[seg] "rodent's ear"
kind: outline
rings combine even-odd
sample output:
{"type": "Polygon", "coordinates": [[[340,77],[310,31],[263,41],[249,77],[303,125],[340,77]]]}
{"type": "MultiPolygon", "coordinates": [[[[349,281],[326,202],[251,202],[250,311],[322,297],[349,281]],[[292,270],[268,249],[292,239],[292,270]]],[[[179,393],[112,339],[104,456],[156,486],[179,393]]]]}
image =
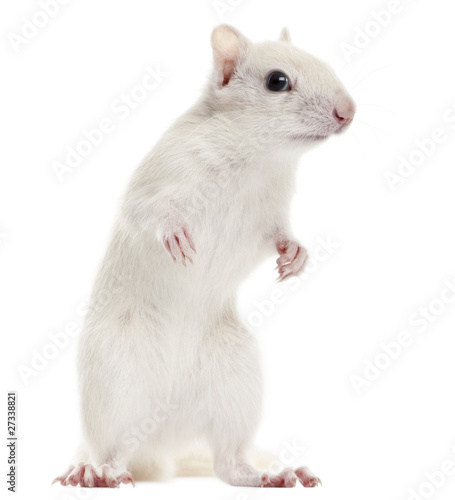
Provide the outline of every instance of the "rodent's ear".
{"type": "Polygon", "coordinates": [[[227,25],[219,25],[212,31],[211,42],[215,60],[217,85],[221,87],[228,84],[235,70],[236,65],[241,61],[245,54],[249,42],[241,33],[232,27],[227,25]]]}
{"type": "Polygon", "coordinates": [[[289,31],[287,27],[284,27],[281,32],[281,34],[279,40],[284,42],[291,43],[291,39],[289,31]]]}

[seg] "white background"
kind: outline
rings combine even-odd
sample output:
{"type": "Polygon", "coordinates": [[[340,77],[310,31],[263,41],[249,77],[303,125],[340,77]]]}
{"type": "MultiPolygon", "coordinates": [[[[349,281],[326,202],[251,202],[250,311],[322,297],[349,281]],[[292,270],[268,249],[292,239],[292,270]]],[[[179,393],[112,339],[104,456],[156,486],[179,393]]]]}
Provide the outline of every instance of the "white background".
{"type": "MultiPolygon", "coordinates": [[[[1,3],[1,121],[0,242],[3,411],[6,411],[6,390],[18,390],[19,443],[18,498],[186,498],[236,500],[271,497],[365,500],[408,500],[411,488],[427,498],[451,499],[455,492],[455,476],[446,476],[440,488],[430,487],[426,475],[441,469],[443,462],[455,463],[454,345],[455,303],[441,303],[446,280],[455,281],[455,182],[454,161],[455,111],[453,50],[455,45],[452,4],[448,1],[403,0],[390,6],[385,0],[302,1],[235,0],[221,19],[213,0],[157,2],[144,0],[114,1],[70,1],[27,42],[14,49],[10,34],[20,35],[25,21],[43,9],[36,0],[1,3]],[[274,282],[274,259],[268,260],[249,278],[239,297],[243,320],[256,319],[266,379],[266,398],[263,419],[256,439],[259,448],[273,451],[291,465],[308,464],[324,483],[316,490],[257,490],[233,488],[214,478],[176,479],[167,483],[143,483],[114,490],[90,491],[49,485],[54,477],[67,469],[80,438],[75,359],[77,336],[67,339],[67,345],[32,376],[23,378],[18,372],[47,348],[52,335],[83,319],[81,311],[103,255],[121,196],[135,167],[170,123],[194,102],[209,76],[212,59],[209,39],[212,28],[222,21],[233,24],[254,41],[277,38],[282,26],[289,26],[294,43],[331,63],[358,103],[358,113],[350,130],[302,158],[293,210],[294,235],[313,253],[320,238],[329,238],[339,246],[304,278],[298,291],[274,282]],[[114,120],[114,130],[60,183],[51,166],[53,161],[63,161],[67,147],[73,147],[105,117],[114,120]],[[168,74],[124,120],[110,108],[113,102],[142,81],[148,64],[168,74]],[[421,164],[391,190],[384,173],[397,173],[401,155],[421,164]],[[285,296],[270,315],[259,317],[256,301],[268,301],[278,288],[285,296]],[[434,134],[445,137],[425,158],[415,152],[418,142],[434,134]],[[407,333],[407,345],[390,361],[381,345],[396,341],[402,331],[407,333]],[[384,364],[359,391],[353,386],[353,376],[363,377],[367,362],[384,364]],[[292,460],[282,451],[295,441],[303,450],[292,460]],[[431,320],[415,324],[420,308],[430,306],[431,320]],[[374,12],[389,8],[396,13],[382,16],[384,27],[374,23],[374,12]],[[364,44],[348,57],[345,44],[364,44]],[[361,39],[357,29],[376,35],[361,39]]],[[[6,491],[6,437],[3,446],[1,488],[6,491]]],[[[6,436],[6,414],[1,433],[6,436]]]]}

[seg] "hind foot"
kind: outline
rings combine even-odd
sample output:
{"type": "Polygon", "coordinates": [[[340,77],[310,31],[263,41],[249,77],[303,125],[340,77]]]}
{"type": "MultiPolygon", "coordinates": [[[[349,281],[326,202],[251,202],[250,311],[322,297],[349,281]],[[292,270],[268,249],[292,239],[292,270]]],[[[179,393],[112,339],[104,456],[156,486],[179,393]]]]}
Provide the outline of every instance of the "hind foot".
{"type": "Polygon", "coordinates": [[[301,467],[294,470],[290,468],[287,468],[275,475],[269,476],[267,473],[263,478],[263,487],[279,487],[288,488],[295,487],[298,480],[304,487],[313,487],[323,485],[319,478],[314,475],[307,467],[301,467]]]}
{"type": "Polygon", "coordinates": [[[93,487],[117,487],[122,483],[126,484],[131,483],[134,487],[134,480],[130,473],[126,471],[119,473],[115,471],[110,465],[105,464],[96,469],[92,465],[81,462],[76,466],[70,466],[66,473],[54,479],[52,483],[59,482],[65,486],[72,485],[70,486],[93,487]]]}

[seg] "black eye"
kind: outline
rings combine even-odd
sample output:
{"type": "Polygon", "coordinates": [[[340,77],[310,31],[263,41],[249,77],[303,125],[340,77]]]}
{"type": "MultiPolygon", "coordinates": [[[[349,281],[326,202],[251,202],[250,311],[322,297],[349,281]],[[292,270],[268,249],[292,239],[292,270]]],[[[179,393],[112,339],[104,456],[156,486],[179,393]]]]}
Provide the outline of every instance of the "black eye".
{"type": "Polygon", "coordinates": [[[267,76],[266,81],[266,86],[270,91],[277,92],[285,91],[290,90],[290,86],[288,77],[283,73],[279,71],[273,71],[267,76]]]}

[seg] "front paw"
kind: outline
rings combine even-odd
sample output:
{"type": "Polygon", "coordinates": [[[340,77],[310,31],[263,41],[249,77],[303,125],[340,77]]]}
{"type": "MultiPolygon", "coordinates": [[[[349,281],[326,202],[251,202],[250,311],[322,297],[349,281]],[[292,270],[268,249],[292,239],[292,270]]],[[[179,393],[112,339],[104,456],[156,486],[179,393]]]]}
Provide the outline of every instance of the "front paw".
{"type": "Polygon", "coordinates": [[[195,246],[189,229],[183,224],[173,224],[167,227],[166,227],[162,234],[161,239],[165,248],[175,262],[179,262],[185,265],[187,260],[193,263],[192,257],[196,252],[195,246]]]}
{"type": "Polygon", "coordinates": [[[280,256],[277,260],[277,267],[279,275],[278,281],[283,281],[292,276],[297,276],[303,271],[307,258],[307,253],[306,249],[298,244],[297,242],[284,239],[276,242],[276,247],[280,256]]]}

